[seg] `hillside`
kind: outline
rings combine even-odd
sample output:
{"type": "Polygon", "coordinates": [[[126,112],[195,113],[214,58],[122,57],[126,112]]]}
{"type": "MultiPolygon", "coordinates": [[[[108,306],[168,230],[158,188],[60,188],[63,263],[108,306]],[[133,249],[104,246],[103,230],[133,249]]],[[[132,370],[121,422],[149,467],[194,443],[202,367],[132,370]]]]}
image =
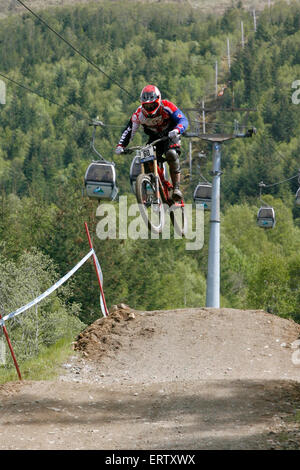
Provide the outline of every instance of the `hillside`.
{"type": "MultiPolygon", "coordinates": [[[[300,2],[271,2],[273,7],[262,9],[269,1],[194,0],[180,1],[129,1],[24,0],[47,21],[48,28],[13,0],[0,2],[0,36],[1,90],[7,90],[0,111],[0,315],[9,314],[46,291],[83,259],[90,249],[83,224],[87,221],[103,274],[103,286],[110,316],[100,319],[99,288],[91,257],[68,282],[33,308],[5,322],[25,382],[5,382],[16,373],[8,349],[4,351],[1,337],[0,385],[0,449],[299,449],[300,391],[298,340],[300,336],[300,207],[294,199],[300,184],[300,106],[291,100],[294,81],[300,78],[300,2]],[[121,201],[126,200],[126,210],[136,202],[129,180],[130,155],[116,155],[115,148],[126,124],[139,103],[139,93],[146,83],[156,83],[164,97],[182,109],[199,108],[190,118],[190,130],[203,123],[199,105],[212,103],[231,111],[206,112],[213,132],[232,131],[234,125],[245,123],[246,114],[236,108],[251,108],[246,125],[258,128],[252,139],[238,139],[223,146],[221,188],[221,309],[204,308],[205,302],[210,215],[208,211],[194,235],[204,234],[204,245],[190,250],[185,239],[176,238],[171,228],[171,239],[124,236],[133,222],[130,214],[124,223],[121,201]],[[92,160],[90,120],[97,116],[106,124],[97,130],[96,147],[107,160],[114,162],[120,199],[107,202],[116,225],[102,240],[99,230],[102,206],[84,196],[84,173],[92,160]],[[270,204],[276,211],[276,227],[270,231],[257,227],[256,216],[261,205],[270,204]],[[32,381],[55,369],[54,353],[56,358],[69,356],[59,370],[57,380],[32,381]],[[253,7],[260,9],[254,29],[253,7]],[[46,373],[33,376],[42,363],[46,373]],[[225,92],[216,98],[216,89],[225,92]]],[[[193,193],[198,182],[212,179],[211,145],[196,138],[192,141],[183,136],[181,157],[184,198],[196,214],[193,193]],[[192,143],[192,169],[187,158],[192,143]]],[[[135,135],[133,145],[146,142],[142,131],[135,135]]]]}
{"type": "MultiPolygon", "coordinates": [[[[103,357],[103,367],[111,367],[122,384],[121,368],[126,365],[132,388],[138,379],[126,358],[130,358],[140,376],[147,380],[147,371],[158,378],[149,383],[156,393],[162,389],[158,363],[170,383],[170,394],[181,392],[186,381],[192,382],[188,363],[200,389],[203,380],[216,398],[218,389],[209,382],[233,377],[233,389],[222,391],[232,397],[241,377],[246,388],[249,381],[267,389],[282,380],[286,380],[283,390],[294,386],[297,375],[290,361],[291,350],[279,346],[297,338],[300,313],[300,209],[295,203],[295,194],[299,186],[298,178],[300,147],[300,107],[291,102],[292,83],[299,76],[300,24],[300,1],[289,6],[283,2],[261,13],[255,33],[252,13],[242,8],[231,8],[223,14],[204,17],[201,9],[188,6],[170,11],[170,3],[160,2],[151,4],[127,3],[106,1],[98,4],[43,10],[43,18],[96,64],[96,68],[31,15],[13,15],[0,21],[0,59],[2,78],[7,84],[6,104],[0,107],[0,315],[10,313],[39,295],[70,271],[90,250],[84,228],[86,220],[103,271],[105,296],[108,306],[122,301],[140,312],[164,312],[157,314],[157,337],[152,322],[156,315],[141,316],[137,322],[119,322],[126,335],[111,335],[110,318],[103,323],[109,332],[103,342],[116,358],[103,357]],[[115,154],[114,149],[127,122],[139,103],[139,92],[146,83],[157,83],[164,97],[184,109],[198,105],[214,93],[216,61],[219,65],[219,84],[227,85],[225,93],[217,102],[221,107],[255,107],[247,122],[259,130],[253,139],[239,139],[224,146],[222,153],[221,214],[221,304],[223,317],[214,312],[208,318],[201,306],[205,305],[209,223],[209,212],[204,215],[204,244],[202,249],[188,250],[186,240],[174,239],[128,238],[119,238],[120,200],[108,203],[116,215],[116,236],[99,239],[97,230],[101,217],[97,202],[89,200],[82,191],[85,171],[92,159],[90,117],[99,116],[106,126],[97,131],[96,145],[105,158],[114,161],[120,195],[125,197],[129,206],[136,202],[129,180],[131,157],[115,154]],[[276,227],[270,231],[257,228],[256,215],[264,200],[276,210],[276,227]],[[170,349],[164,368],[159,355],[165,341],[170,349]],[[131,334],[125,325],[132,325],[132,345],[138,346],[138,358],[128,342],[131,334]],[[227,59],[227,38],[231,44],[232,59],[230,71],[227,59]],[[202,331],[207,331],[207,342],[197,344],[202,331]],[[134,325],[143,324],[143,333],[135,335],[134,325]],[[245,30],[245,45],[241,45],[241,20],[245,30]],[[141,353],[151,350],[156,364],[141,353]],[[263,195],[259,196],[260,181],[266,182],[263,195]],[[185,314],[186,323],[182,324],[179,309],[185,314]],[[170,335],[161,335],[168,324],[170,335]],[[176,383],[176,366],[180,372],[176,383]],[[274,339],[268,344],[268,334],[274,339]]],[[[73,337],[99,320],[99,290],[92,262],[87,262],[63,288],[14,321],[7,321],[7,327],[25,378],[31,378],[31,368],[25,364],[61,341],[73,337]]],[[[193,166],[191,176],[187,165],[189,140],[182,138],[182,186],[187,204],[193,204],[193,192],[200,179],[211,180],[211,146],[198,140],[193,141],[193,166]],[[200,149],[205,157],[197,160],[200,149]]],[[[243,122],[246,113],[219,112],[213,116],[216,128],[232,129],[235,121],[243,122]]],[[[70,377],[88,373],[99,375],[92,365],[75,358],[70,377]]],[[[60,408],[44,383],[31,384],[34,395],[42,388],[49,408],[60,408]]],[[[71,385],[67,382],[54,385],[63,396],[70,392],[71,385]]],[[[3,370],[14,371],[8,350],[3,370]]],[[[144,143],[146,137],[139,131],[132,145],[144,143]]],[[[17,419],[12,400],[8,422],[17,419]]],[[[53,409],[38,408],[50,420],[53,409]]],[[[117,387],[119,383],[106,382],[107,372],[102,386],[117,387]]],[[[245,445],[250,446],[248,420],[245,445]]],[[[116,409],[116,403],[106,398],[109,408],[116,409]]],[[[268,419],[261,426],[263,436],[269,423],[268,419]]],[[[23,402],[31,388],[22,389],[23,402]]],[[[194,396],[195,390],[191,384],[187,397],[194,396]]],[[[87,393],[93,385],[80,384],[87,393]]],[[[275,418],[285,401],[280,399],[275,418]]],[[[35,423],[31,407],[27,416],[35,423]]],[[[239,445],[233,437],[228,446],[239,445]]],[[[253,386],[253,409],[257,399],[253,386]]],[[[227,446],[223,427],[222,445],[227,446]]],[[[202,445],[210,446],[202,434],[202,445]]],[[[133,221],[129,215],[126,228],[133,221]]],[[[110,388],[104,389],[107,398],[110,388]]]]}
{"type": "MultiPolygon", "coordinates": [[[[232,0],[137,0],[139,3],[176,3],[183,7],[185,3],[186,5],[201,9],[205,14],[214,13],[223,14],[226,9],[232,5],[232,0]]],[[[67,5],[72,5],[92,3],[102,3],[102,0],[28,0],[23,2],[31,8],[37,10],[52,7],[59,7],[67,5]]],[[[0,0],[0,18],[11,14],[24,12],[24,8],[15,0],[0,0]]],[[[244,8],[255,8],[259,11],[264,9],[269,4],[269,0],[243,0],[240,2],[244,8]]],[[[275,4],[277,0],[271,0],[270,5],[275,4]]],[[[136,2],[136,0],[126,0],[128,2],[132,1],[136,2]]]]}
{"type": "Polygon", "coordinates": [[[299,449],[299,429],[300,386],[299,365],[293,365],[291,344],[300,336],[300,325],[260,311],[244,311],[229,309],[210,309],[204,308],[161,311],[135,311],[124,305],[112,308],[110,318],[96,321],[80,334],[75,346],[77,351],[62,368],[59,380],[51,382],[27,382],[0,386],[0,398],[2,407],[0,449],[149,449],[153,450],[182,449],[241,449],[245,450],[280,449],[299,449]]]}

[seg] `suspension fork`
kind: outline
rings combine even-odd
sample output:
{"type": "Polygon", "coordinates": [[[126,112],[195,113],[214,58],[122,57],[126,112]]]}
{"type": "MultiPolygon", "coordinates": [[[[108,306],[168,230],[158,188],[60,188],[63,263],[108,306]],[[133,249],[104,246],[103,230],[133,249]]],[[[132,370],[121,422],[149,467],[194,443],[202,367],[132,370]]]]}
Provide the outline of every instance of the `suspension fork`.
{"type": "MultiPolygon", "coordinates": [[[[150,171],[153,171],[154,176],[155,192],[156,201],[159,202],[160,200],[160,180],[158,172],[158,166],[156,154],[156,149],[154,148],[155,155],[155,159],[153,161],[150,165],[150,171]],[[151,167],[152,165],[152,169],[151,167]]],[[[145,171],[144,168],[144,164],[141,165],[141,170],[144,174],[145,171]]]]}
{"type": "Polygon", "coordinates": [[[155,158],[154,162],[153,160],[154,170],[154,176],[155,186],[156,200],[159,201],[160,199],[160,193],[159,178],[157,166],[157,159],[155,158]]]}

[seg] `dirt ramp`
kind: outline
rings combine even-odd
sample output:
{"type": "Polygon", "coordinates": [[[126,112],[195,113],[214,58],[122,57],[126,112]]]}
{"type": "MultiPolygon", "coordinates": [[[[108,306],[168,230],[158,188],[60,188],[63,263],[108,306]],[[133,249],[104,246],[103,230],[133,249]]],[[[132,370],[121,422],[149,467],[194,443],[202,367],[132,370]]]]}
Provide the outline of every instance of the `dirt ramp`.
{"type": "MultiPolygon", "coordinates": [[[[231,309],[187,309],[145,312],[138,312],[123,304],[114,307],[110,317],[98,320],[79,335],[74,348],[83,353],[83,359],[87,358],[95,362],[95,366],[101,377],[101,382],[140,383],[218,379],[285,379],[298,380],[300,376],[300,368],[293,364],[291,344],[300,336],[300,325],[288,320],[260,311],[253,310],[246,311],[231,309]]],[[[79,375],[84,380],[93,380],[83,366],[79,375]]]]}
{"type": "Polygon", "coordinates": [[[122,335],[127,326],[127,323],[135,318],[134,311],[128,306],[124,304],[119,304],[118,306],[114,306],[110,309],[110,313],[109,317],[99,319],[89,326],[81,333],[79,335],[74,343],[74,349],[81,352],[84,357],[95,360],[99,360],[104,354],[118,350],[122,344],[118,338],[118,337],[122,335]]]}
{"type": "Polygon", "coordinates": [[[290,321],[259,311],[245,311],[229,309],[209,309],[205,308],[144,312],[135,311],[123,304],[113,307],[109,317],[97,320],[80,334],[74,345],[77,352],[62,367],[62,374],[57,381],[24,383],[13,394],[10,385],[0,391],[0,449],[221,449],[299,449],[300,435],[299,424],[300,414],[300,367],[293,364],[291,344],[300,336],[300,326],[290,321]]]}

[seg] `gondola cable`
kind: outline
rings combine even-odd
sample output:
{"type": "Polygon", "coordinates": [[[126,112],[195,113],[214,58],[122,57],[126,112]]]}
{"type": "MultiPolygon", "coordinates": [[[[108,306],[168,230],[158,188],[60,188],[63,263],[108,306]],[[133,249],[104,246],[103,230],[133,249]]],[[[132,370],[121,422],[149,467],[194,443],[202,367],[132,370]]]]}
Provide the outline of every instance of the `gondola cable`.
{"type": "MultiPolygon", "coordinates": [[[[263,188],[270,188],[279,185],[297,178],[300,185],[300,168],[297,174],[283,180],[267,185],[262,181],[259,184],[260,191],[259,194],[259,198],[262,204],[263,204],[260,208],[257,214],[257,225],[260,227],[265,229],[274,228],[276,223],[275,212],[274,208],[265,202],[262,198],[262,192],[263,188]]],[[[300,188],[299,188],[296,195],[296,204],[300,206],[300,188]],[[298,196],[299,193],[299,198],[298,196]]]]}
{"type": "MultiPolygon", "coordinates": [[[[94,120],[89,117],[88,114],[84,115],[78,112],[73,110],[68,107],[58,103],[50,98],[47,97],[42,94],[36,90],[34,90],[30,88],[23,84],[22,84],[8,76],[0,72],[0,76],[5,79],[9,81],[15,85],[47,101],[52,104],[57,106],[65,111],[66,111],[75,115],[82,120],[83,120],[89,123],[89,124],[94,122],[94,120]]],[[[98,120],[99,125],[102,127],[123,129],[124,127],[125,126],[110,125],[98,120]]]]}
{"type": "Polygon", "coordinates": [[[37,90],[33,90],[25,85],[24,85],[13,79],[0,72],[0,76],[4,78],[14,84],[30,93],[34,94],[47,101],[61,108],[62,109],[80,117],[81,120],[91,121],[91,118],[83,115],[84,114],[79,113],[76,111],[70,109],[70,108],[60,104],[53,100],[43,95],[39,92],[37,90]]]}
{"type": "MultiPolygon", "coordinates": [[[[87,195],[92,198],[101,199],[109,199],[114,200],[119,192],[116,183],[116,174],[113,162],[107,161],[96,149],[94,144],[96,127],[98,126],[105,127],[110,127],[110,125],[105,124],[97,118],[93,120],[89,118],[85,118],[83,119],[88,120],[89,124],[94,126],[93,136],[91,145],[92,149],[97,155],[100,160],[92,162],[87,169],[85,177],[85,184],[87,195]]],[[[36,95],[61,108],[78,116],[82,119],[84,116],[46,97],[40,93],[25,86],[1,73],[0,76],[27,91],[36,95]]]]}
{"type": "Polygon", "coordinates": [[[37,14],[32,10],[23,2],[21,0],[17,0],[20,4],[42,23],[52,32],[69,46],[75,52],[83,58],[91,65],[104,75],[104,76],[110,80],[114,83],[131,98],[134,99],[132,95],[121,85],[115,80],[105,72],[96,64],[88,57],[82,53],[75,47],[66,39],[37,14]]]}
{"type": "Polygon", "coordinates": [[[265,188],[270,188],[284,183],[292,180],[296,178],[298,178],[299,185],[300,183],[300,170],[299,168],[299,172],[291,177],[285,179],[271,184],[265,184],[262,180],[259,184],[260,191],[259,196],[261,202],[267,206],[269,205],[262,199],[262,189],[265,188]]]}

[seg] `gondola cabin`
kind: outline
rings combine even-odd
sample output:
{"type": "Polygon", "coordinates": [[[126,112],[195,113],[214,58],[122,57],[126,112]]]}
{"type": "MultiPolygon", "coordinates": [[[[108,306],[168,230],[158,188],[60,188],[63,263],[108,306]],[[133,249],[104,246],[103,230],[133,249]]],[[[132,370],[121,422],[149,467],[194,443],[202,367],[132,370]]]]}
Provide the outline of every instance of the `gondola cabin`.
{"type": "Polygon", "coordinates": [[[196,207],[202,207],[203,205],[204,210],[210,210],[211,208],[212,189],[212,185],[207,182],[203,182],[205,183],[199,183],[195,189],[193,197],[196,207]]]}
{"type": "Polygon", "coordinates": [[[96,162],[92,162],[89,166],[86,172],[85,177],[85,186],[86,194],[89,198],[98,199],[107,199],[114,200],[117,195],[118,191],[116,184],[116,177],[115,168],[112,163],[96,162]]]}
{"type": "Polygon", "coordinates": [[[299,189],[297,191],[296,195],[295,202],[297,206],[300,206],[300,186],[299,189]]]}
{"type": "Polygon", "coordinates": [[[141,169],[140,156],[138,152],[137,155],[133,158],[130,169],[130,181],[132,190],[135,195],[136,192],[136,180],[138,176],[141,172],[141,169]]]}
{"type": "Polygon", "coordinates": [[[264,206],[259,209],[257,216],[257,225],[262,228],[268,229],[270,228],[274,228],[276,222],[274,209],[271,207],[266,207],[264,206]]]}

